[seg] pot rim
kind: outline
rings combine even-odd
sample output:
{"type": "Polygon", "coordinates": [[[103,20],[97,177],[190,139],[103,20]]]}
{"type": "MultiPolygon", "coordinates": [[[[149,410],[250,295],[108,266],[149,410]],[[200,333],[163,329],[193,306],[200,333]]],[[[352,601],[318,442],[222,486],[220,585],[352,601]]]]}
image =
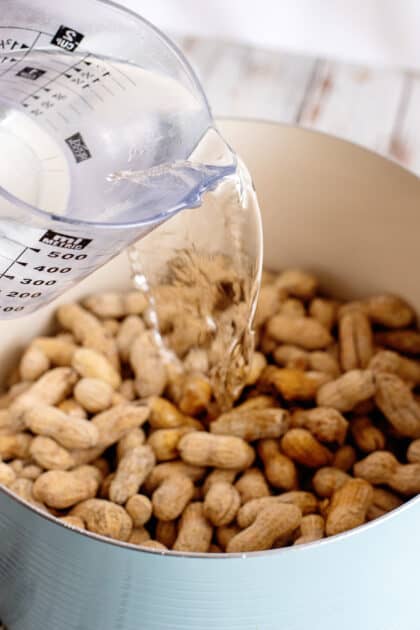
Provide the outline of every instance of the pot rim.
{"type": "Polygon", "coordinates": [[[63,521],[60,521],[50,514],[20,498],[7,488],[0,485],[0,491],[25,508],[55,525],[71,531],[77,535],[82,535],[98,543],[108,544],[139,553],[146,553],[177,558],[208,559],[242,559],[297,552],[303,552],[307,549],[329,545],[354,536],[397,517],[404,511],[411,509],[416,505],[420,505],[420,494],[410,499],[397,508],[369,522],[342,533],[305,544],[261,551],[234,553],[218,553],[184,552],[169,550],[161,550],[150,548],[144,548],[138,545],[113,539],[85,530],[79,529],[63,521]]]}

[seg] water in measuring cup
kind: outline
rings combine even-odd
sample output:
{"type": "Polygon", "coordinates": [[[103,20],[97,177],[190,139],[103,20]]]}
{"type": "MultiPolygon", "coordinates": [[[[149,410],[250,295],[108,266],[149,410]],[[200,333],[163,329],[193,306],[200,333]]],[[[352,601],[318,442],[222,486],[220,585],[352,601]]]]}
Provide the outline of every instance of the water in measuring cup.
{"type": "Polygon", "coordinates": [[[146,70],[135,65],[81,51],[66,54],[60,50],[42,49],[43,43],[48,48],[50,38],[40,33],[36,51],[24,44],[25,37],[34,39],[34,34],[19,31],[15,33],[19,41],[8,38],[5,49],[0,47],[0,140],[3,151],[0,163],[0,233],[0,317],[14,317],[28,314],[58,296],[137,238],[141,237],[176,211],[200,204],[202,194],[235,170],[235,161],[217,132],[211,128],[211,118],[195,86],[166,75],[162,69],[146,70]],[[13,197],[48,213],[44,216],[21,207],[13,197]],[[140,173],[135,182],[117,175],[126,171],[140,173]],[[113,228],[99,230],[99,224],[113,228]],[[7,50],[9,40],[15,48],[7,50]],[[199,146],[202,154],[194,156],[199,146]]]}
{"type": "MultiPolygon", "coordinates": [[[[123,223],[160,220],[168,211],[197,204],[203,191],[234,169],[234,162],[228,154],[223,155],[223,145],[209,128],[211,123],[208,112],[193,87],[161,72],[143,69],[137,65],[93,54],[44,51],[38,49],[24,55],[20,62],[18,53],[14,53],[12,68],[7,74],[0,63],[0,139],[7,159],[0,160],[0,186],[33,206],[53,214],[94,223],[123,223]],[[197,166],[189,157],[205,135],[213,147],[207,156],[210,161],[197,166]],[[113,179],[110,174],[128,169],[142,174],[132,187],[129,179],[113,179]]],[[[0,52],[0,62],[5,58],[0,52]]]]}

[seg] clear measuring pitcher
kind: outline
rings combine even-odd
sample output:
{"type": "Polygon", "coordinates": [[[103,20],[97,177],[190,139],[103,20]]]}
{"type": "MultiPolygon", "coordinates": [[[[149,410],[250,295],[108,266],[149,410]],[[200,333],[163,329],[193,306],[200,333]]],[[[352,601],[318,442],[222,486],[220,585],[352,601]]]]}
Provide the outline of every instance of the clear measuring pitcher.
{"type": "MultiPolygon", "coordinates": [[[[17,317],[34,311],[183,209],[201,206],[200,210],[190,210],[171,232],[160,232],[143,252],[151,257],[146,263],[155,273],[168,248],[176,246],[175,230],[184,230],[182,239],[198,239],[216,252],[233,244],[221,234],[223,219],[216,227],[218,209],[214,199],[207,208],[202,204],[204,192],[218,189],[218,183],[238,171],[238,159],[216,131],[205,95],[184,57],[166,37],[137,15],[111,2],[95,0],[74,0],[54,3],[49,0],[1,0],[0,36],[0,318],[17,317]]],[[[241,234],[248,233],[246,248],[258,275],[259,224],[253,209],[240,226],[241,234]]],[[[142,258],[141,247],[135,255],[142,258]]]]}

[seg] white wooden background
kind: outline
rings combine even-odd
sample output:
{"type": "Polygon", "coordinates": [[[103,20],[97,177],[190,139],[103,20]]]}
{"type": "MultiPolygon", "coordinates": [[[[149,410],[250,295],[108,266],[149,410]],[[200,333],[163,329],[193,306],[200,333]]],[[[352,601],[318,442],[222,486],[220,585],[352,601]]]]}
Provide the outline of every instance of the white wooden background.
{"type": "Polygon", "coordinates": [[[328,132],[368,147],[401,163],[420,175],[420,74],[348,64],[336,61],[292,55],[285,52],[264,50],[245,45],[226,43],[214,40],[181,38],[178,43],[195,69],[204,87],[215,115],[257,118],[296,124],[328,132]]]}
{"type": "MultiPolygon", "coordinates": [[[[249,46],[194,38],[182,38],[178,43],[195,69],[204,87],[215,115],[246,117],[297,124],[331,133],[368,147],[396,160],[420,175],[420,76],[413,73],[378,69],[341,63],[335,61],[296,56],[283,52],[263,50],[249,46]]],[[[1,624],[0,630],[7,630],[1,624]]]]}

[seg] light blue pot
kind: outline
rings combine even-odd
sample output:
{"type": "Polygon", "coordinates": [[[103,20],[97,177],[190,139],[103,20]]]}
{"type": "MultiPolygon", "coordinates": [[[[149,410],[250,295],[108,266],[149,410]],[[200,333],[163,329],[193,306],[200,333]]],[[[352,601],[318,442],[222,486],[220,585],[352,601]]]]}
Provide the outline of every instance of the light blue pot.
{"type": "MultiPolygon", "coordinates": [[[[0,490],[0,616],[11,630],[420,630],[420,498],[414,499],[392,513],[347,534],[302,547],[238,556],[163,555],[77,532],[17,500],[5,490],[0,490]]],[[[362,149],[320,134],[265,123],[226,121],[221,125],[223,133],[242,155],[253,173],[263,210],[267,265],[298,264],[314,270],[334,293],[349,295],[386,289],[404,295],[420,311],[419,267],[420,187],[418,179],[397,166],[362,149]]],[[[54,305],[26,318],[0,323],[2,345],[0,379],[16,357],[16,347],[45,329],[54,305]]],[[[125,257],[120,257],[76,287],[65,299],[76,298],[93,290],[118,288],[128,281],[125,257]]]]}

